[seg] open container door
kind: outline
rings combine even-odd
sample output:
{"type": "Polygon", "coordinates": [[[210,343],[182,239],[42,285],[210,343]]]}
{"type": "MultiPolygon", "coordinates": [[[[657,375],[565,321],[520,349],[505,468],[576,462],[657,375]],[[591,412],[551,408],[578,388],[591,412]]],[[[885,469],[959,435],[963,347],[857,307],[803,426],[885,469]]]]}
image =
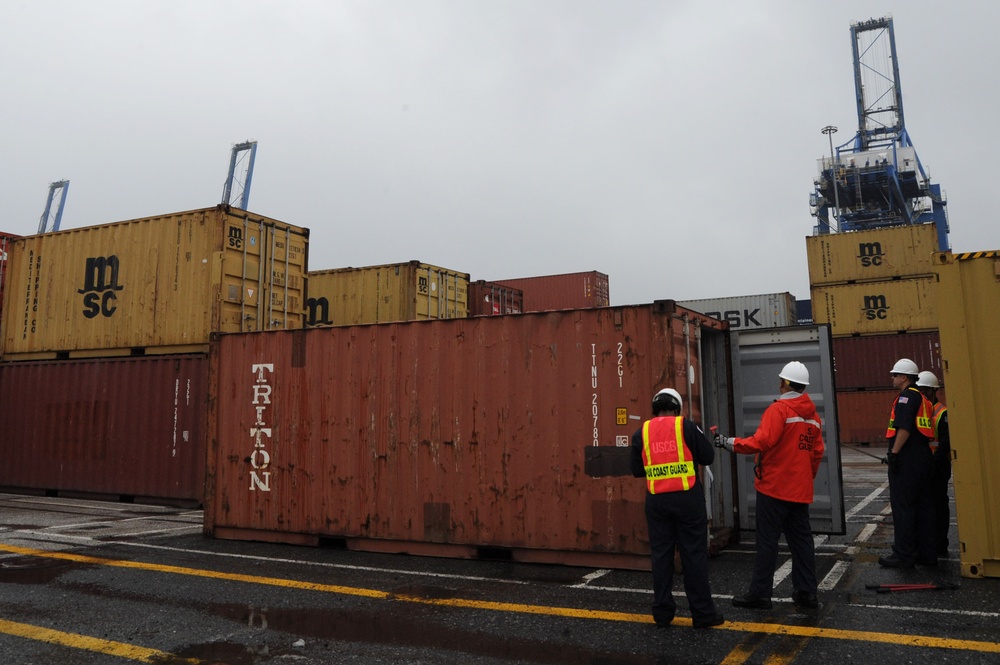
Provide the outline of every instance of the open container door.
{"type": "MultiPolygon", "coordinates": [[[[829,325],[817,325],[731,332],[733,402],[735,406],[734,435],[741,437],[753,435],[760,423],[764,410],[778,397],[778,374],[786,363],[796,359],[805,364],[809,372],[810,382],[807,393],[815,403],[821,420],[825,452],[815,480],[814,501],[809,510],[813,534],[845,534],[846,530],[840,448],[838,437],[831,337],[829,325]]],[[[754,455],[733,455],[736,466],[739,529],[755,529],[756,492],[754,488],[754,455]]]]}

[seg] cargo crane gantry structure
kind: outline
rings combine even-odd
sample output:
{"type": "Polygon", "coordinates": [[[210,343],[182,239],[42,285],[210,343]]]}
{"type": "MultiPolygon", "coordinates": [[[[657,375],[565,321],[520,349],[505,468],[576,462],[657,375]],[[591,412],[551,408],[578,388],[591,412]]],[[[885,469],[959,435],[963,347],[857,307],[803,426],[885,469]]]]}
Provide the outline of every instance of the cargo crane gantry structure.
{"type": "Polygon", "coordinates": [[[50,183],[46,205],[40,219],[37,234],[43,234],[41,233],[60,231],[60,226],[69,186],[69,180],[63,180],[50,183]],[[52,208],[54,202],[57,204],[54,212],[52,208]]]}
{"type": "Polygon", "coordinates": [[[819,160],[819,176],[814,180],[815,191],[810,197],[811,214],[817,218],[814,235],[910,224],[935,222],[940,250],[950,249],[945,195],[938,184],[933,184],[918,157],[905,125],[892,17],[889,16],[851,24],[851,30],[858,123],[858,132],[852,140],[834,148],[832,135],[838,128],[829,125],[821,130],[829,137],[831,155],[819,160]]]}

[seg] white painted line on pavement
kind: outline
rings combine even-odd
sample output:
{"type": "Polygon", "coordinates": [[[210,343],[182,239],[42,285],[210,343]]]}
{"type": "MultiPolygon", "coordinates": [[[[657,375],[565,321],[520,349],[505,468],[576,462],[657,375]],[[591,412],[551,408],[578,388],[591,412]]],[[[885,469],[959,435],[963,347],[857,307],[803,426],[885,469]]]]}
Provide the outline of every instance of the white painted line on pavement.
{"type": "Polygon", "coordinates": [[[583,577],[583,581],[572,586],[572,588],[580,588],[587,587],[590,582],[606,575],[612,571],[609,569],[599,569],[583,577]]]}
{"type": "Polygon", "coordinates": [[[886,481],[872,492],[864,499],[857,504],[846,513],[845,517],[849,519],[865,508],[873,501],[879,497],[888,487],[888,481],[886,481]]]}

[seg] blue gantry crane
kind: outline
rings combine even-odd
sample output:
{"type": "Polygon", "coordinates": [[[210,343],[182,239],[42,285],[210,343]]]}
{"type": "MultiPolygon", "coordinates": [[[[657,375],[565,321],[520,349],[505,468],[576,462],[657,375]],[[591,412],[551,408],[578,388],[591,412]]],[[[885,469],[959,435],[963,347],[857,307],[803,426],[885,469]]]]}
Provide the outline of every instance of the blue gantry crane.
{"type": "Polygon", "coordinates": [[[906,224],[935,223],[940,250],[950,249],[945,195],[938,184],[932,183],[915,150],[904,122],[903,106],[892,18],[888,17],[853,23],[851,29],[858,122],[858,131],[853,139],[835,148],[832,136],[838,129],[829,125],[821,131],[829,137],[830,156],[819,159],[819,176],[814,180],[816,190],[810,197],[811,214],[817,218],[816,234],[863,230],[906,224]]]}
{"type": "Polygon", "coordinates": [[[257,148],[257,142],[252,140],[233,145],[231,155],[231,160],[222,198],[222,205],[232,205],[243,210],[248,210],[250,191],[257,148]],[[235,202],[232,198],[236,195],[235,202]]]}
{"type": "Polygon", "coordinates": [[[38,233],[54,232],[59,230],[69,186],[69,180],[62,180],[50,183],[46,205],[43,213],[39,221],[38,233]],[[53,203],[57,204],[53,211],[53,203]]]}

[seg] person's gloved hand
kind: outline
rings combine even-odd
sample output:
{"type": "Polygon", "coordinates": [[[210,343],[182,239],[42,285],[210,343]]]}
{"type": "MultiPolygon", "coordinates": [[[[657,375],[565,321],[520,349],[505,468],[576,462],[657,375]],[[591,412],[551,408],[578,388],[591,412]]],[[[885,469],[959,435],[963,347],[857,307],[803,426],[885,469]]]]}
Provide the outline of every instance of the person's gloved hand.
{"type": "Polygon", "coordinates": [[[733,450],[733,445],[734,441],[733,437],[725,437],[719,433],[715,433],[715,439],[714,443],[716,447],[720,448],[724,448],[732,453],[733,450]]]}
{"type": "Polygon", "coordinates": [[[898,472],[899,461],[898,460],[898,454],[890,451],[886,455],[882,460],[882,464],[887,464],[890,472],[894,473],[898,472]]]}

